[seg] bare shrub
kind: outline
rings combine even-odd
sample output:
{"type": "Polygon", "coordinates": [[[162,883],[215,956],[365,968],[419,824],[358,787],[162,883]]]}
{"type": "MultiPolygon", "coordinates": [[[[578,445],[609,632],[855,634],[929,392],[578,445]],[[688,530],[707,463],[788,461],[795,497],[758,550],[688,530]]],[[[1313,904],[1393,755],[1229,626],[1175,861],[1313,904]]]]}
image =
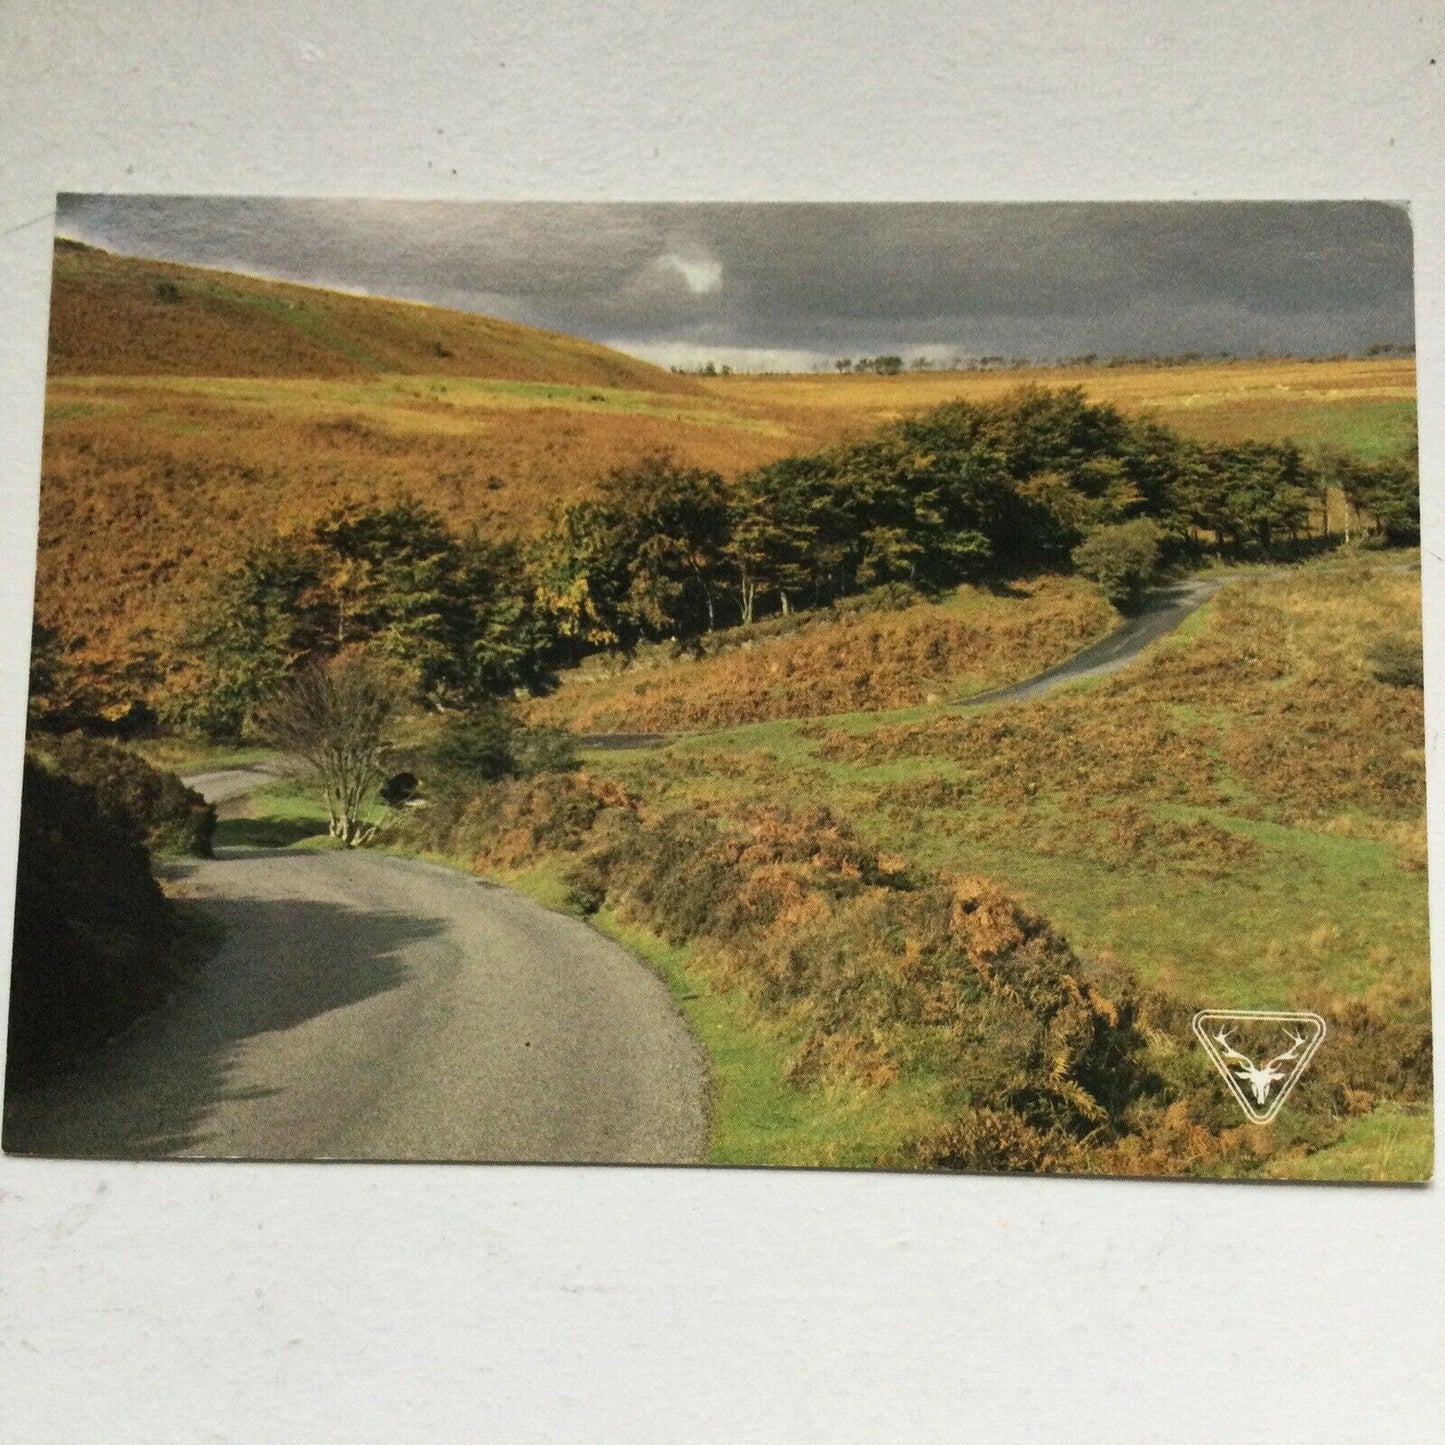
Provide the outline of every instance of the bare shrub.
{"type": "Polygon", "coordinates": [[[259,729],[275,746],[308,762],[319,776],[332,836],[348,846],[356,846],[373,836],[376,824],[363,820],[363,808],[383,779],[382,762],[389,748],[389,730],[403,694],[395,672],[364,653],[352,652],[309,666],[282,685],[260,710],[259,729]]]}

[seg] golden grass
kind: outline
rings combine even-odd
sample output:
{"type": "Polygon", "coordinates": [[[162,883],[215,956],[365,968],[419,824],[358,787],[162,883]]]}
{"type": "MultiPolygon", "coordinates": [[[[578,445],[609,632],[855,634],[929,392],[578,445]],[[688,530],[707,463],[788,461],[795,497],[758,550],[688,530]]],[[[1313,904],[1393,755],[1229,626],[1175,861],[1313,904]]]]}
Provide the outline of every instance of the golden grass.
{"type": "Polygon", "coordinates": [[[608,674],[606,658],[566,676],[557,693],[528,705],[533,720],[566,724],[580,731],[679,731],[859,711],[877,711],[934,704],[1032,674],[1065,658],[1107,630],[1118,618],[1090,587],[1075,578],[1042,577],[997,594],[967,585],[941,603],[924,602],[893,612],[813,615],[782,635],[767,635],[770,624],[723,633],[705,642],[713,651],[696,660],[668,661],[665,649],[653,649],[637,662],[608,674]]]}
{"type": "Polygon", "coordinates": [[[361,296],[184,265],[114,255],[97,249],[59,246],[54,256],[49,347],[50,375],[283,377],[336,378],[398,373],[561,382],[689,395],[697,391],[694,381],[588,341],[482,316],[416,303],[361,296]]]}
{"type": "Polygon", "coordinates": [[[705,392],[748,411],[803,425],[804,416],[827,416],[829,431],[865,428],[958,398],[980,403],[996,400],[1022,385],[1081,386],[1090,402],[1112,404],[1129,413],[1147,413],[1189,435],[1206,440],[1234,441],[1246,437],[1290,435],[1307,445],[1316,408],[1413,405],[1416,397],[1415,363],[1411,358],[1353,358],[1323,361],[1265,359],[1216,362],[1174,367],[1030,367],[984,372],[909,371],[898,375],[735,376],[698,379],[705,392]]]}

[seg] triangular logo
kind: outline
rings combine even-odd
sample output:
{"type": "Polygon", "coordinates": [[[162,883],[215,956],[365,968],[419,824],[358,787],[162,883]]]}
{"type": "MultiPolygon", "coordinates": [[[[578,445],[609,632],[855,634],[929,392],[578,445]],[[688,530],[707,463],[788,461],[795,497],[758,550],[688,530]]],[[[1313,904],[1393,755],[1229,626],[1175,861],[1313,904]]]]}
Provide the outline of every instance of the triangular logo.
{"type": "Polygon", "coordinates": [[[1308,1012],[1202,1010],[1194,1015],[1192,1029],[1248,1118],[1256,1124],[1269,1124],[1276,1116],[1325,1037],[1326,1024],[1319,1015],[1308,1012]]]}

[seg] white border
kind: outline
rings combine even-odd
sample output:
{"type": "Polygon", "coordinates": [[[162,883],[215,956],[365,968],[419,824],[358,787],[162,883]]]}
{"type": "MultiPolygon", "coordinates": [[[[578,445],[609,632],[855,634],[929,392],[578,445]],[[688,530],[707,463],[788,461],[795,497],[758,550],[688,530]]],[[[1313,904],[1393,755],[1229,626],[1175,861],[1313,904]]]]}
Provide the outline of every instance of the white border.
{"type": "MultiPolygon", "coordinates": [[[[1222,1426],[1278,1439],[1417,1441],[1445,1435],[1440,1364],[1445,1238],[1438,1190],[670,1171],[0,1163],[0,1390],[9,1441],[402,1443],[459,1440],[1215,1440],[1222,1426]]],[[[1430,7],[1376,0],[1365,10],[1317,0],[1149,6],[1121,0],[849,3],[430,0],[10,0],[0,27],[0,753],[0,872],[12,868],[42,395],[51,198],[56,190],[671,199],[1410,198],[1416,219],[1432,791],[1438,792],[1442,276],[1445,272],[1441,25],[1430,7]]]]}

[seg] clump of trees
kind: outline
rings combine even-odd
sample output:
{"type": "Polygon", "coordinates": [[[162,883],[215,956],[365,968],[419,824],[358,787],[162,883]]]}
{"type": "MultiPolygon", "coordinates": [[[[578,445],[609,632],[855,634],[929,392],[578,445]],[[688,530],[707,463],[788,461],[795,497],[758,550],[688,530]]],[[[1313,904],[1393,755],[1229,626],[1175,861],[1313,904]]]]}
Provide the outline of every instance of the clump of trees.
{"type": "MultiPolygon", "coordinates": [[[[986,405],[955,401],[817,452],[785,457],[730,479],[662,452],[610,472],[589,497],[556,510],[533,540],[498,542],[475,531],[459,534],[414,499],[342,508],[257,546],[216,582],[158,685],[147,682],[165,723],[224,736],[253,728],[260,703],[299,670],[358,647],[397,666],[399,697],[441,713],[471,711],[492,699],[547,687],[557,668],[599,648],[631,649],[643,640],[692,640],[713,629],[836,602],[885,585],[924,592],[1047,569],[1084,571],[1120,606],[1133,606],[1158,566],[1211,551],[1230,557],[1276,557],[1328,539],[1330,493],[1346,497],[1350,531],[1393,543],[1419,537],[1418,490],[1414,460],[1368,461],[1333,453],[1311,460],[1290,443],[1205,444],[1086,399],[1082,390],[1025,387],[986,405]]],[[[37,726],[74,726],[79,699],[66,650],[40,634],[32,680],[37,726]]]]}
{"type": "Polygon", "coordinates": [[[475,533],[456,537],[441,517],[410,498],[389,505],[344,507],[330,512],[307,529],[282,535],[255,547],[215,583],[183,641],[183,657],[170,681],[164,720],[216,736],[237,736],[251,723],[256,708],[299,668],[359,647],[396,665],[400,694],[436,708],[465,706],[518,686],[537,685],[550,663],[550,632],[534,604],[535,593],[521,548],[515,542],[497,543],[475,533]]]}
{"type": "MultiPolygon", "coordinates": [[[[835,369],[841,373],[853,372],[858,374],[871,373],[881,375],[898,375],[904,368],[904,362],[901,356],[894,354],[887,354],[876,357],[840,358],[834,362],[835,369]]],[[[917,358],[914,365],[921,368],[929,364],[922,358],[917,358]]]]}

